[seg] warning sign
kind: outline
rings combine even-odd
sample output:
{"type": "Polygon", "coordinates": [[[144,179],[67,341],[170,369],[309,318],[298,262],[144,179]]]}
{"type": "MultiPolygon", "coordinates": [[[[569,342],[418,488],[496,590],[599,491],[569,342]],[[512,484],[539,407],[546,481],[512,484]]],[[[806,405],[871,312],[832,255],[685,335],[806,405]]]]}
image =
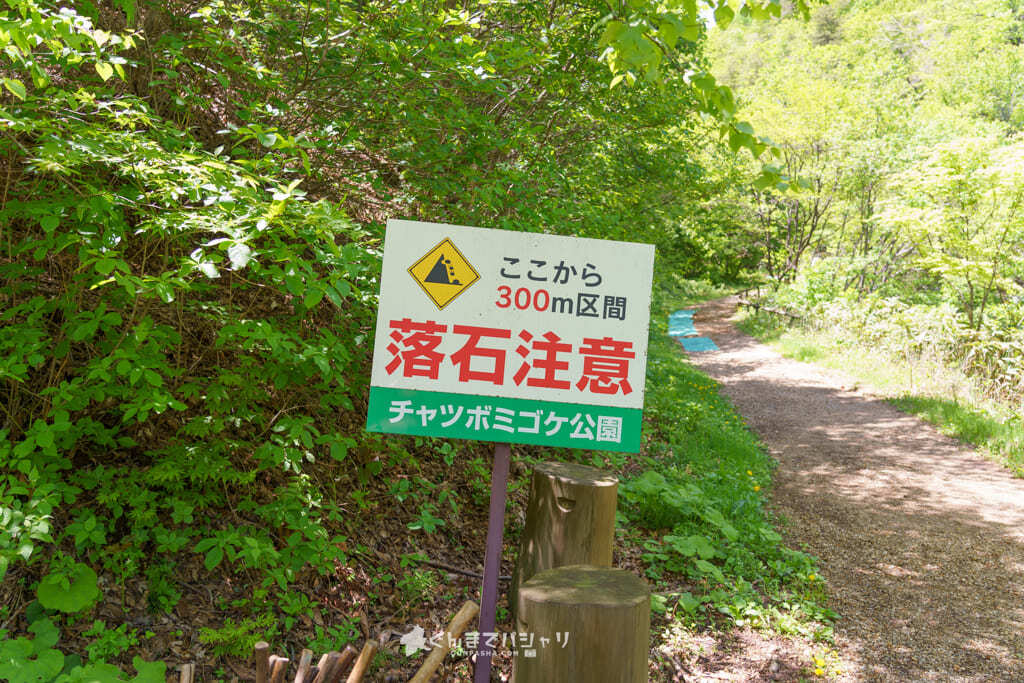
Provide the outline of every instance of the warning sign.
{"type": "Polygon", "coordinates": [[[638,452],[642,443],[642,416],[654,251],[652,245],[389,219],[386,231],[366,428],[377,432],[628,452],[638,452]]]}
{"type": "Polygon", "coordinates": [[[457,249],[451,240],[446,237],[407,270],[439,309],[442,309],[479,279],[479,275],[462,253],[457,249]]]}

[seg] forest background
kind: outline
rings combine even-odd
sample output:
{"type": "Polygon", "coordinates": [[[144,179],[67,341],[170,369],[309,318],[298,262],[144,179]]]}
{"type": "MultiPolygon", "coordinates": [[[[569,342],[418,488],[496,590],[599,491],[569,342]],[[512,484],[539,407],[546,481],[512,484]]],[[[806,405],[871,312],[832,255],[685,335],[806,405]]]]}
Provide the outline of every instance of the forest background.
{"type": "Polygon", "coordinates": [[[671,633],[751,625],[797,635],[827,647],[832,618],[810,557],[784,547],[762,505],[772,466],[728,407],[664,340],[664,315],[708,287],[767,282],[779,304],[898,354],[927,351],[977,377],[990,397],[1019,402],[1024,378],[1021,146],[1022,12],[1015,1],[798,3],[683,0],[679,3],[401,2],[76,2],[71,8],[42,0],[8,0],[0,15],[0,397],[0,664],[14,681],[106,676],[162,677],[163,665],[200,657],[205,677],[224,678],[257,638],[329,648],[369,636],[388,618],[405,624],[437,607],[445,578],[427,560],[475,558],[487,480],[486,449],[445,441],[385,438],[363,432],[383,221],[390,217],[655,243],[658,250],[645,448],[638,458],[522,449],[521,458],[578,458],[622,473],[621,553],[655,582],[662,623],[652,648],[677,647],[671,633]]]}

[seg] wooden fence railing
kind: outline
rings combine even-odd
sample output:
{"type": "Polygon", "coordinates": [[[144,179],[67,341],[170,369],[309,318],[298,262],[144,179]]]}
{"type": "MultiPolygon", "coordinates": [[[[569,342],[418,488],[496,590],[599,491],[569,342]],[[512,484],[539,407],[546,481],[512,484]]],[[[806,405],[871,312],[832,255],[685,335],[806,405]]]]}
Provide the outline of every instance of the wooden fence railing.
{"type": "MultiPolygon", "coordinates": [[[[291,683],[360,683],[366,674],[378,649],[378,644],[373,640],[367,640],[360,652],[349,645],[340,652],[332,651],[323,655],[313,665],[313,652],[308,649],[302,650],[291,683]]],[[[452,641],[459,639],[479,610],[478,605],[472,601],[466,601],[450,622],[442,644],[431,649],[426,659],[414,676],[410,679],[410,683],[427,683],[440,666],[450,649],[452,641]]],[[[271,654],[269,642],[261,641],[254,645],[253,662],[255,669],[254,683],[285,683],[291,659],[271,654]]],[[[186,663],[181,666],[179,683],[195,683],[196,667],[194,663],[186,663]]]]}

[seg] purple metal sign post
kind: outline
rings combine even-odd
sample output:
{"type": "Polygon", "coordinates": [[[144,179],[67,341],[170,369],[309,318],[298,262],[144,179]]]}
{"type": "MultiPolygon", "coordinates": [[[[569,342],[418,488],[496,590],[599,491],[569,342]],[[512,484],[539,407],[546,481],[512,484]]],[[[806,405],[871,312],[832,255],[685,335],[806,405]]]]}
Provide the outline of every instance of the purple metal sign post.
{"type": "Polygon", "coordinates": [[[489,514],[482,592],[478,630],[479,636],[473,683],[489,683],[492,663],[492,650],[486,643],[485,633],[495,633],[499,575],[502,550],[502,541],[507,483],[510,465],[510,444],[498,442],[495,446],[492,469],[489,514]]]}

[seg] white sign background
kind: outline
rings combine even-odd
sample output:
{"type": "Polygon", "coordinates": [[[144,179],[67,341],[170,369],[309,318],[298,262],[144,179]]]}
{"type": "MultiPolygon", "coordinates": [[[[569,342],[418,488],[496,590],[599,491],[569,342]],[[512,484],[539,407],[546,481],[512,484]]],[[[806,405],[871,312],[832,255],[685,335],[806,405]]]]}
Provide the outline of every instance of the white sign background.
{"type": "MultiPolygon", "coordinates": [[[[373,386],[633,408],[643,408],[654,250],[654,245],[397,220],[387,222],[371,382],[373,386]],[[506,349],[505,383],[499,386],[487,381],[458,381],[459,369],[447,356],[442,362],[438,379],[403,376],[401,367],[389,375],[385,368],[394,357],[387,349],[392,340],[390,322],[406,318],[416,322],[433,321],[450,326],[440,350],[448,356],[462,346],[468,336],[451,332],[451,324],[472,325],[510,329],[511,339],[482,337],[479,346],[506,349]],[[445,238],[449,238],[481,277],[440,311],[407,270],[445,238]],[[577,352],[585,337],[607,338],[631,342],[636,358],[630,360],[628,379],[632,393],[601,394],[578,390],[574,384],[583,374],[583,356],[577,352]],[[530,332],[536,340],[550,330],[572,345],[572,352],[559,354],[559,360],[569,360],[569,369],[558,373],[558,378],[571,381],[570,389],[530,387],[525,380],[517,386],[512,379],[523,360],[514,350],[523,343],[518,336],[521,329],[530,332]],[[600,316],[605,296],[626,297],[625,320],[596,318],[542,311],[498,307],[500,286],[510,286],[514,303],[517,288],[546,289],[552,297],[568,297],[575,303],[577,292],[599,295],[597,309],[600,316]],[[552,282],[556,266],[560,263],[577,269],[565,285],[552,282]],[[602,278],[599,286],[588,287],[580,276],[587,265],[602,278]],[[535,276],[543,272],[548,282],[534,282],[526,277],[531,268],[535,276]],[[519,275],[519,280],[502,277],[501,268],[519,275]],[[504,258],[519,258],[518,264],[510,265],[504,258]],[[542,267],[532,264],[530,260],[546,262],[542,267]]],[[[481,369],[489,369],[494,363],[489,359],[478,359],[481,369]]],[[[530,377],[540,376],[541,370],[532,368],[530,377]]]]}

